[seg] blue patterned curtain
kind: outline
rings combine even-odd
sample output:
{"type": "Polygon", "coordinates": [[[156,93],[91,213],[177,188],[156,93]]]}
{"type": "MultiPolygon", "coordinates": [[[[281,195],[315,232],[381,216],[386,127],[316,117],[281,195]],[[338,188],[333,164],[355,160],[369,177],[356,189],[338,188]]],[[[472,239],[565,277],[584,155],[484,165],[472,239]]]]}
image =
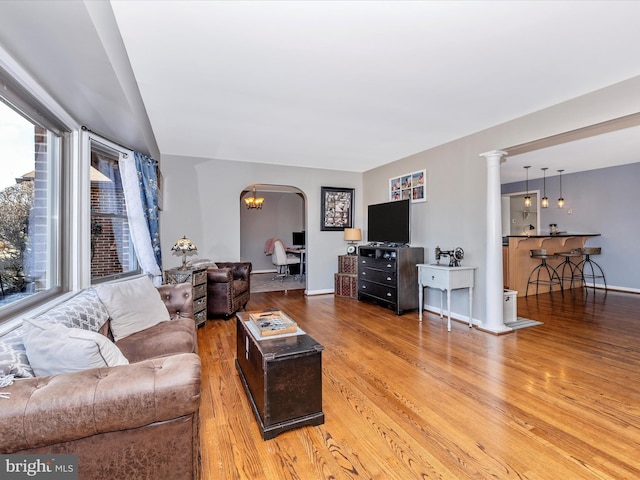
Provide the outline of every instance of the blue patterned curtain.
{"type": "Polygon", "coordinates": [[[148,226],[152,249],[159,269],[162,270],[161,248],[160,243],[159,221],[158,190],[159,189],[157,172],[156,161],[138,152],[134,152],[135,164],[138,176],[142,205],[146,221],[148,226]]]}

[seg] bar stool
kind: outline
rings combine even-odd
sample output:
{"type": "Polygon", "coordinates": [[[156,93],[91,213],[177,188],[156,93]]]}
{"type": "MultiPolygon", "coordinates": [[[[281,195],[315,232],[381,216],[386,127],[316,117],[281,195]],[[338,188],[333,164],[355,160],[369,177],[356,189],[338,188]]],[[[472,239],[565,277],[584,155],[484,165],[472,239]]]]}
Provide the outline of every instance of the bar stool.
{"type": "Polygon", "coordinates": [[[590,279],[593,283],[592,284],[595,293],[596,278],[602,278],[604,285],[604,290],[607,291],[606,280],[602,268],[594,261],[589,257],[592,255],[601,255],[601,247],[584,247],[580,249],[585,258],[577,265],[581,271],[583,283],[587,292],[588,292],[586,279],[590,279]],[[590,269],[590,273],[586,272],[586,268],[590,269]],[[600,273],[596,273],[596,268],[597,270],[600,273]]]}
{"type": "Polygon", "coordinates": [[[525,294],[525,296],[528,296],[528,289],[530,284],[536,284],[536,296],[538,293],[538,288],[540,284],[549,285],[549,290],[552,296],[553,294],[553,285],[559,285],[563,297],[562,282],[555,268],[547,264],[547,259],[556,257],[554,256],[556,255],[548,254],[546,249],[542,248],[543,249],[534,249],[530,250],[530,258],[541,259],[541,263],[533,269],[529,276],[525,294]],[[546,274],[547,278],[540,279],[540,274],[544,271],[546,274]],[[535,275],[535,279],[531,279],[534,277],[535,275]]]}
{"type": "Polygon", "coordinates": [[[565,282],[569,280],[569,288],[573,290],[575,280],[582,282],[582,272],[578,266],[580,262],[576,263],[570,259],[579,257],[582,261],[583,254],[579,248],[577,249],[573,249],[568,252],[559,252],[555,254],[565,260],[558,266],[556,270],[559,274],[560,279],[562,283],[562,289],[566,288],[565,282]]]}

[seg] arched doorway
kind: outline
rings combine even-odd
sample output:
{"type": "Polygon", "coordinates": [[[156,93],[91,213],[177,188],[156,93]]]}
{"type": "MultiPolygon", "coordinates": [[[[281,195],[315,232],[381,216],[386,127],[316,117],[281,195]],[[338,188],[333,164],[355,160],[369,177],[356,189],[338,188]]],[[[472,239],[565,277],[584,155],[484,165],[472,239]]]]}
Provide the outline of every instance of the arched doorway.
{"type": "MultiPolygon", "coordinates": [[[[267,184],[249,184],[240,192],[240,256],[242,260],[252,262],[254,274],[271,273],[276,271],[270,256],[266,255],[264,249],[266,240],[270,238],[280,238],[287,247],[294,247],[294,233],[302,232],[307,230],[307,202],[304,193],[299,188],[291,186],[267,184]],[[264,202],[261,208],[247,208],[244,199],[253,196],[252,190],[255,186],[256,197],[264,198],[264,202]]],[[[306,275],[301,285],[306,285],[306,275]]]]}

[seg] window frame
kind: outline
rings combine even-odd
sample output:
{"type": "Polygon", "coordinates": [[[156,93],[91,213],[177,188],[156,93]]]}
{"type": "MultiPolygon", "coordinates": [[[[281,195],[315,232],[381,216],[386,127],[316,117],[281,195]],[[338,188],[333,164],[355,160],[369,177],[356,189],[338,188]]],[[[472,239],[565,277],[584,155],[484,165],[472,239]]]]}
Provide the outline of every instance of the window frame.
{"type": "MultiPolygon", "coordinates": [[[[133,151],[104,138],[93,132],[87,130],[83,131],[85,137],[87,147],[83,153],[83,162],[86,166],[87,172],[87,194],[85,203],[88,216],[88,223],[87,234],[89,238],[89,245],[88,266],[89,274],[88,276],[90,284],[98,284],[120,279],[125,278],[133,277],[141,274],[142,272],[133,243],[131,243],[131,252],[135,261],[136,269],[124,272],[97,277],[91,276],[91,268],[92,264],[91,257],[90,239],[91,233],[92,214],[91,209],[90,179],[92,143],[97,143],[100,147],[112,150],[121,157],[134,159],[134,155],[133,151]]],[[[102,216],[109,217],[109,213],[102,216]]],[[[128,208],[125,201],[125,209],[128,208]]],[[[122,218],[120,215],[116,218],[122,218]]],[[[128,220],[128,212],[126,215],[128,220]]],[[[129,236],[131,234],[129,228],[129,236]]]]}
{"type": "Polygon", "coordinates": [[[55,155],[47,163],[47,195],[48,199],[47,232],[48,230],[47,266],[52,268],[49,288],[36,292],[29,296],[0,307],[0,332],[10,320],[46,303],[59,296],[64,292],[65,278],[65,254],[62,247],[65,243],[65,221],[64,210],[68,204],[64,194],[64,176],[67,153],[70,148],[70,130],[49,111],[41,102],[14,80],[12,76],[0,65],[0,101],[34,125],[47,129],[47,155],[55,155]]]}

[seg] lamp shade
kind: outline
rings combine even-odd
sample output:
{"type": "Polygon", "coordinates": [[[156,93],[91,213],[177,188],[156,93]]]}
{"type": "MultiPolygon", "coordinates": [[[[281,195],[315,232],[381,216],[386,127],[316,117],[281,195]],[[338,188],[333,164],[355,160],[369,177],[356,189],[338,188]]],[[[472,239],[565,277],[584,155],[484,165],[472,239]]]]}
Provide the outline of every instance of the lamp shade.
{"type": "Polygon", "coordinates": [[[176,251],[182,253],[193,251],[197,251],[197,247],[193,243],[192,241],[185,236],[177,241],[171,249],[172,251],[176,251]]]}
{"type": "Polygon", "coordinates": [[[186,258],[187,252],[193,252],[197,251],[197,248],[193,242],[185,236],[178,240],[171,249],[171,250],[182,254],[182,269],[187,270],[186,258]]]}
{"type": "Polygon", "coordinates": [[[361,241],[362,239],[361,229],[357,228],[345,228],[344,231],[344,240],[353,242],[356,241],[361,241]]]}

